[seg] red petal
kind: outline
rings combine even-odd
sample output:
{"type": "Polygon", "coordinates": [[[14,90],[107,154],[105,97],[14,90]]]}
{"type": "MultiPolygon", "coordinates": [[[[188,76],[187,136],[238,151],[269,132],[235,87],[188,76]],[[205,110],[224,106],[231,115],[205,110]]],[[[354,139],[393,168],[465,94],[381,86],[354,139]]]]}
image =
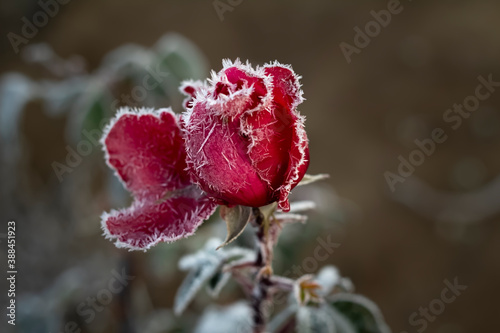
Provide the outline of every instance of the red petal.
{"type": "Polygon", "coordinates": [[[302,179],[306,172],[309,165],[309,154],[308,141],[303,123],[305,118],[299,116],[296,122],[294,128],[293,141],[290,152],[289,162],[286,174],[285,181],[279,190],[280,190],[280,194],[278,207],[285,212],[289,211],[290,207],[288,200],[288,196],[290,192],[302,179]]]}
{"type": "Polygon", "coordinates": [[[104,213],[102,217],[102,227],[107,238],[116,240],[115,245],[133,250],[146,250],[160,242],[171,242],[192,235],[201,223],[214,212],[216,205],[204,195],[196,186],[192,185],[167,199],[160,202],[145,200],[135,200],[131,207],[118,211],[114,210],[109,213],[104,213]]]}
{"type": "Polygon", "coordinates": [[[155,200],[164,195],[165,191],[182,188],[190,184],[189,176],[186,171],[185,152],[184,143],[175,114],[169,108],[157,111],[149,110],[141,110],[137,112],[132,112],[127,109],[122,109],[109,126],[102,140],[104,144],[108,165],[114,169],[127,188],[137,199],[148,198],[155,200]]]}
{"type": "Polygon", "coordinates": [[[270,188],[274,190],[279,188],[285,180],[285,175],[288,165],[289,153],[293,143],[292,141],[294,133],[294,124],[297,120],[297,116],[287,109],[276,103],[269,111],[263,110],[250,114],[245,120],[244,131],[252,140],[248,154],[252,162],[255,169],[257,169],[260,177],[269,184],[270,188]]]}
{"type": "MultiPolygon", "coordinates": [[[[288,196],[290,192],[303,177],[309,165],[309,155],[308,142],[304,126],[304,118],[300,116],[295,109],[303,100],[299,81],[300,77],[296,75],[290,67],[275,62],[264,67],[264,72],[272,77],[273,89],[273,102],[280,104],[286,109],[291,110],[291,118],[286,118],[284,112],[282,117],[277,119],[283,122],[282,128],[289,129],[292,133],[292,141],[288,153],[289,155],[287,168],[284,179],[279,190],[279,208],[285,211],[289,210],[288,196]],[[286,127],[289,125],[290,119],[294,122],[291,127],[286,127]]],[[[286,138],[289,134],[287,130],[286,138]]]]}
{"type": "Polygon", "coordinates": [[[192,185],[186,169],[186,155],[184,141],[175,115],[169,108],[157,111],[149,110],[141,110],[133,112],[123,108],[108,128],[103,140],[108,164],[114,168],[128,190],[134,195],[135,199],[131,207],[102,215],[102,226],[108,239],[115,239],[117,247],[146,250],[159,242],[169,242],[191,235],[203,221],[211,215],[216,208],[216,204],[206,197],[196,186],[192,185]]]}
{"type": "Polygon", "coordinates": [[[248,66],[236,61],[234,64],[229,62],[224,62],[224,69],[212,77],[212,87],[209,88],[210,93],[207,97],[210,102],[209,107],[217,114],[221,116],[234,118],[244,113],[252,110],[263,104],[265,96],[270,95],[264,81],[265,77],[261,75],[248,66]]]}
{"type": "Polygon", "coordinates": [[[265,66],[265,73],[272,77],[274,101],[279,103],[288,108],[294,108],[303,101],[302,92],[300,88],[299,77],[294,73],[292,69],[287,66],[281,65],[277,63],[265,66]]]}
{"type": "Polygon", "coordinates": [[[194,178],[201,188],[212,196],[226,203],[257,207],[267,204],[268,196],[267,184],[261,180],[247,155],[249,140],[240,134],[240,119],[228,120],[218,116],[210,116],[211,111],[205,103],[197,102],[194,106],[191,114],[184,119],[185,123],[186,146],[189,166],[194,178]]]}
{"type": "Polygon", "coordinates": [[[183,102],[183,106],[186,110],[192,107],[193,101],[205,86],[205,84],[201,81],[194,81],[191,80],[187,81],[183,81],[179,89],[181,93],[187,96],[184,100],[183,102]]]}
{"type": "MultiPolygon", "coordinates": [[[[255,108],[261,101],[262,97],[267,94],[267,90],[264,83],[263,78],[256,77],[241,69],[235,66],[233,67],[225,68],[224,72],[229,82],[236,86],[235,92],[239,90],[245,86],[249,87],[253,87],[253,91],[251,95],[251,100],[245,109],[248,110],[255,108]]],[[[219,87],[217,85],[216,89],[219,87]]]]}

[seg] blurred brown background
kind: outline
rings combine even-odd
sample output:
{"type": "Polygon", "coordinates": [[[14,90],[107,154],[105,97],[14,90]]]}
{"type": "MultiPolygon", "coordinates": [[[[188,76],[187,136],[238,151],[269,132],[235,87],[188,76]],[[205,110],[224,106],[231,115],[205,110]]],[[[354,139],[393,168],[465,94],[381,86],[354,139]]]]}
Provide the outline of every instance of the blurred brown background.
{"type": "MultiPolygon", "coordinates": [[[[500,81],[500,3],[493,1],[402,1],[403,10],[358,54],[353,54],[349,65],[338,46],[342,41],[353,45],[354,27],[362,27],[373,18],[369,12],[387,8],[387,1],[243,1],[220,20],[211,1],[171,1],[92,0],[68,2],[31,42],[48,42],[62,58],[77,54],[84,57],[90,70],[97,67],[105,54],[128,41],[151,47],[166,31],[178,32],[194,42],[207,57],[211,68],[220,70],[222,58],[248,59],[255,65],[276,59],[293,67],[302,77],[305,101],[299,108],[305,115],[311,150],[310,174],[326,172],[332,176],[328,181],[340,197],[352,202],[358,211],[342,229],[341,246],[329,260],[354,282],[359,292],[368,296],[380,306],[393,332],[417,332],[408,322],[409,315],[439,296],[446,280],[457,279],[469,288],[427,327],[426,333],[451,333],[493,332],[498,331],[500,263],[500,191],[494,190],[485,196],[492,213],[484,215],[465,199],[459,207],[473,212],[471,220],[439,215],[443,203],[429,194],[439,191],[455,196],[482,192],[500,173],[500,92],[495,93],[455,131],[442,120],[445,111],[474,92],[479,74],[500,81]],[[435,127],[445,128],[449,138],[410,176],[428,185],[425,191],[417,192],[410,181],[398,185],[392,195],[384,179],[384,171],[397,171],[399,154],[407,157],[415,147],[413,140],[428,138],[435,127]],[[394,199],[403,197],[422,206],[412,208],[394,199]]],[[[32,145],[29,159],[33,174],[27,176],[35,201],[44,197],[44,191],[55,186],[50,162],[64,159],[65,152],[61,134],[63,121],[46,118],[34,109],[22,122],[32,145]]],[[[34,1],[3,1],[1,5],[3,37],[1,43],[0,72],[20,71],[32,77],[40,77],[38,70],[15,54],[5,35],[8,31],[20,32],[21,17],[40,10],[34,1]]],[[[32,291],[41,290],[56,274],[48,269],[30,277],[39,283],[25,286],[32,291]]],[[[75,245],[80,239],[66,241],[67,247],[79,253],[73,260],[85,260],[85,247],[92,247],[94,243],[75,245]]],[[[21,234],[23,223],[18,216],[6,211],[1,220],[17,219],[21,234]]],[[[43,246],[33,234],[18,236],[33,240],[32,247],[43,246]]],[[[43,198],[57,210],[58,198],[43,198]]],[[[43,228],[44,219],[25,223],[43,228]]],[[[91,242],[110,243],[103,238],[95,237],[91,242]]],[[[58,257],[46,258],[57,263],[58,257]]],[[[87,223],[99,223],[97,218],[87,223]]]]}

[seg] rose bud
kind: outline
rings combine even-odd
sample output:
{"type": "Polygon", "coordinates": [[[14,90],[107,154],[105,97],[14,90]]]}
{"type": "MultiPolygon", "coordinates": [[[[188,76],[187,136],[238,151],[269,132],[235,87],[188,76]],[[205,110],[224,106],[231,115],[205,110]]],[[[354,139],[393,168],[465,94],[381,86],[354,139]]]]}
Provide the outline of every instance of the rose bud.
{"type": "Polygon", "coordinates": [[[277,201],[284,212],[289,210],[288,195],[305,174],[309,163],[308,141],[304,127],[304,117],[299,114],[296,108],[303,100],[298,77],[289,66],[282,65],[277,62],[253,69],[249,63],[243,64],[237,59],[234,64],[225,59],[222,70],[217,74],[213,73],[208,85],[198,82],[186,82],[180,89],[189,97],[183,102],[187,109],[183,115],[188,167],[194,181],[219,204],[258,207],[277,201]]]}
{"type": "Polygon", "coordinates": [[[145,250],[160,242],[169,242],[192,235],[199,225],[215,211],[216,204],[203,193],[195,184],[191,183],[189,175],[186,170],[186,153],[182,134],[177,117],[170,109],[154,110],[149,109],[131,110],[123,107],[105,130],[102,140],[107,163],[111,167],[127,189],[133,194],[134,200],[131,206],[124,209],[111,211],[102,215],[102,227],[107,238],[114,240],[117,247],[123,247],[133,250],[145,250]]]}

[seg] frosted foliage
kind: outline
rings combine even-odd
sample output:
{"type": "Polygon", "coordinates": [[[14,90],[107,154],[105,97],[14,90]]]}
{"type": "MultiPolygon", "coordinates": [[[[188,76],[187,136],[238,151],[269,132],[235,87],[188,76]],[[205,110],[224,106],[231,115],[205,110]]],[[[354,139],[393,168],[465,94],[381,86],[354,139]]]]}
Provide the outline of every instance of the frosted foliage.
{"type": "Polygon", "coordinates": [[[226,307],[210,307],[205,312],[194,331],[196,333],[252,333],[252,328],[251,321],[252,311],[246,303],[242,302],[239,302],[226,307]]]}

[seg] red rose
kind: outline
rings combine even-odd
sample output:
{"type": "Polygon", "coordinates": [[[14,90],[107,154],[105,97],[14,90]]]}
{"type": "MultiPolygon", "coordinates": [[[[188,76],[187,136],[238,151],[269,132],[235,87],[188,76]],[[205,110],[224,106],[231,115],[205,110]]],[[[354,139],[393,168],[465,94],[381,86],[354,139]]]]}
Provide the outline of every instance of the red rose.
{"type": "Polygon", "coordinates": [[[309,163],[308,141],[304,128],[304,119],[295,108],[303,101],[298,77],[289,66],[280,65],[278,62],[253,69],[248,63],[244,65],[238,59],[234,64],[229,61],[223,61],[224,68],[217,74],[213,73],[209,85],[198,82],[188,82],[181,87],[181,91],[191,97],[184,102],[187,109],[182,118],[186,145],[188,168],[195,182],[210,196],[216,199],[219,204],[258,207],[277,201],[284,212],[289,210],[288,194],[304,176],[309,163]]]}

